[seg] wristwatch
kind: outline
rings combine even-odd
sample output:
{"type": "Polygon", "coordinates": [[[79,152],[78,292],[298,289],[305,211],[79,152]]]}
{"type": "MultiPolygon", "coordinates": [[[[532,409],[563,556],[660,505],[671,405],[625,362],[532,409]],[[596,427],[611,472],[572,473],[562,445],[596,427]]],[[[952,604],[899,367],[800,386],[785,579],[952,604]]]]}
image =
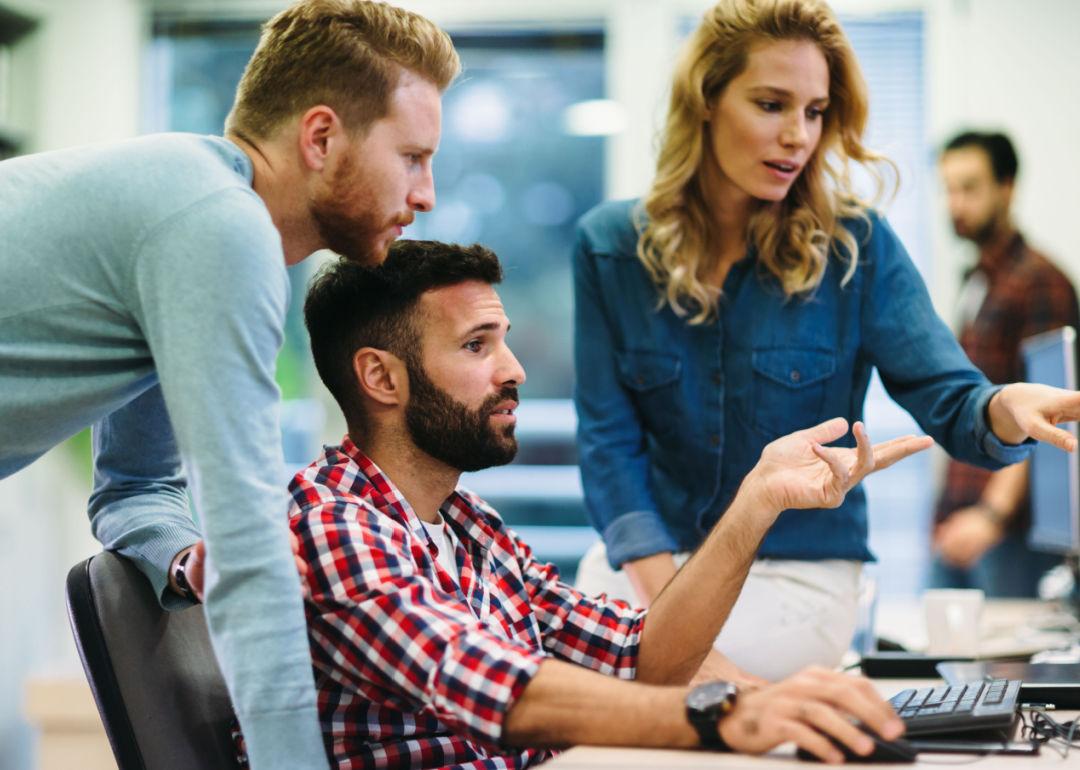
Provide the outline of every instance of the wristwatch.
{"type": "Polygon", "coordinates": [[[685,701],[687,719],[697,732],[702,746],[709,749],[719,751],[731,751],[730,747],[719,734],[718,726],[721,719],[733,710],[737,701],[738,689],[735,684],[724,681],[714,681],[696,686],[688,694],[685,701]]]}
{"type": "Polygon", "coordinates": [[[193,602],[198,603],[199,600],[186,577],[186,566],[191,554],[191,550],[188,551],[182,555],[175,565],[173,572],[173,579],[180,595],[193,602]]]}

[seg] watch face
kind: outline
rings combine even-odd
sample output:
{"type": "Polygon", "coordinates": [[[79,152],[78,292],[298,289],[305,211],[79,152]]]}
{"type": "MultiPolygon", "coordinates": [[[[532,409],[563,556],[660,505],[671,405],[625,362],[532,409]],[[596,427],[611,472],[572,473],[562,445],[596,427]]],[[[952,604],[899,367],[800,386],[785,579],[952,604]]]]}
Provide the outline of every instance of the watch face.
{"type": "Polygon", "coordinates": [[[717,681],[704,684],[694,688],[689,694],[686,701],[687,706],[696,710],[705,710],[727,701],[735,693],[736,687],[730,683],[722,681],[717,681]]]}

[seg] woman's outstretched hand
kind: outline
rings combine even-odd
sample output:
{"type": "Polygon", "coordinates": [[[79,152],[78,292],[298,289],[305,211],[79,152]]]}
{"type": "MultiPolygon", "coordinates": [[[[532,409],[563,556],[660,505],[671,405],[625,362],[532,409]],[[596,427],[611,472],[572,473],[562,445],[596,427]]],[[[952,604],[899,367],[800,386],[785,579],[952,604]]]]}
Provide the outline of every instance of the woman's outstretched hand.
{"type": "Polygon", "coordinates": [[[1057,427],[1058,423],[1080,420],[1080,392],[1061,389],[1034,383],[1013,383],[1003,388],[991,399],[988,410],[991,430],[1002,441],[1009,444],[1019,444],[1029,437],[1054,445],[1067,452],[1076,450],[1076,439],[1069,432],[1057,427]]]}

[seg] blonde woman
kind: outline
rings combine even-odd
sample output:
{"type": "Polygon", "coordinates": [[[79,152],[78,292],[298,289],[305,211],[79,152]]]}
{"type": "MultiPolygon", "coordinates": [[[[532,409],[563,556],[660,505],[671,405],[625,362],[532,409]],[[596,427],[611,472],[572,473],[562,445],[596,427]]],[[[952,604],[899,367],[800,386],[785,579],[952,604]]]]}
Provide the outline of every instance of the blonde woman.
{"type": "MultiPolygon", "coordinates": [[[[850,44],[827,4],[815,0],[722,0],[704,16],[678,63],[653,186],[643,200],[602,204],[582,219],[575,248],[576,355],[580,459],[587,509],[604,542],[585,555],[578,586],[645,604],[653,600],[716,523],[767,442],[835,415],[859,421],[871,372],[876,367],[890,395],[941,445],[962,461],[994,468],[1025,458],[1033,436],[1072,450],[1072,439],[1051,424],[1077,411],[1076,396],[1031,384],[994,387],[972,366],[933,309],[921,278],[887,222],[853,194],[848,171],[857,164],[876,170],[882,160],[861,143],[868,113],[867,89],[850,44]]],[[[861,564],[869,559],[865,494],[857,486],[837,509],[783,513],[763,542],[715,648],[748,673],[775,680],[811,663],[834,665],[851,642],[861,564]]],[[[719,654],[706,663],[714,672],[735,675],[719,654]]]]}

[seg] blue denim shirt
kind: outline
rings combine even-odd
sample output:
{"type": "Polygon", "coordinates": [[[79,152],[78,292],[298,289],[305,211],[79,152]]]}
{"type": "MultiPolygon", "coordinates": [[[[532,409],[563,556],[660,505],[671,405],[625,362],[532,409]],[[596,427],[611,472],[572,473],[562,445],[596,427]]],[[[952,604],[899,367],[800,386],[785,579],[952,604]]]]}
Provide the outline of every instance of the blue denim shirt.
{"type": "MultiPolygon", "coordinates": [[[[579,222],[574,253],[576,402],[581,473],[589,517],[603,537],[612,566],[660,552],[690,550],[699,545],[733,498],[741,481],[770,440],[836,416],[859,421],[872,369],[876,367],[889,394],[947,451],[960,460],[993,468],[1025,459],[1031,447],[1005,445],[988,429],[984,411],[996,388],[974,368],[934,310],[921,277],[889,225],[875,213],[843,223],[860,243],[859,265],[850,282],[840,286],[846,264],[833,256],[819,288],[811,296],[786,299],[777,281],[759,269],[752,254],[732,267],[725,282],[717,321],[692,326],[666,306],[657,310],[658,291],[636,256],[637,233],[631,218],[633,200],[602,204],[579,222]]],[[[760,558],[873,560],[867,545],[866,494],[859,485],[838,509],[783,512],[763,542],[760,558]]],[[[850,434],[839,445],[853,446],[850,434]]]]}

